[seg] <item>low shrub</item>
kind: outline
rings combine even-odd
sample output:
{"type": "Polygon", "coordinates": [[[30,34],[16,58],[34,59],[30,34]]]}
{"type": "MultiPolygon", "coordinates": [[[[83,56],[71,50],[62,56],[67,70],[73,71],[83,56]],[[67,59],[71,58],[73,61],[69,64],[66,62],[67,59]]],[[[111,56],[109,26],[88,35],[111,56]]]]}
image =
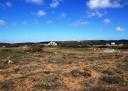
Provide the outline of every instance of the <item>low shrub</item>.
{"type": "Polygon", "coordinates": [[[128,71],[128,60],[126,59],[125,58],[122,62],[117,65],[117,67],[118,67],[125,71],[128,71]]]}
{"type": "Polygon", "coordinates": [[[44,89],[52,89],[60,87],[62,84],[61,79],[59,75],[49,74],[49,75],[40,80],[38,84],[37,83],[37,87],[44,89]]]}
{"type": "Polygon", "coordinates": [[[13,86],[14,88],[13,84],[14,86],[14,82],[10,80],[6,80],[2,82],[0,82],[0,89],[3,91],[13,91],[13,86]]]}
{"type": "Polygon", "coordinates": [[[90,77],[91,75],[91,71],[89,70],[85,70],[75,69],[71,71],[71,74],[75,77],[79,77],[83,76],[86,77],[90,77]]]}
{"type": "Polygon", "coordinates": [[[43,51],[42,47],[43,48],[42,46],[32,46],[25,49],[26,52],[42,52],[43,51]]]}

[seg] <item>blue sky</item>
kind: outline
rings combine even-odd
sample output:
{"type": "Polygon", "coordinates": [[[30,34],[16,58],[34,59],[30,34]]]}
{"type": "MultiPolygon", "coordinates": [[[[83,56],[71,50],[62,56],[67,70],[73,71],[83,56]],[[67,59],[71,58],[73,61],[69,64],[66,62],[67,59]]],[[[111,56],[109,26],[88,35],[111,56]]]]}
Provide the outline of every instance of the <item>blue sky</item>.
{"type": "Polygon", "coordinates": [[[0,0],[0,41],[5,42],[25,42],[29,41],[36,42],[42,41],[57,40],[85,40],[110,39],[128,39],[128,0],[0,0]]]}

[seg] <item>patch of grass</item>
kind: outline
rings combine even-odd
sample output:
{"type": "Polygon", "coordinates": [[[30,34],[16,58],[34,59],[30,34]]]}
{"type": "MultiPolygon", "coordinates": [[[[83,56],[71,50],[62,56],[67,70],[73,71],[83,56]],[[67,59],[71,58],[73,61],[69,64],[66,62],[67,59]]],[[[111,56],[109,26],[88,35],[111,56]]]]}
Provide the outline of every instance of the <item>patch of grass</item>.
{"type": "Polygon", "coordinates": [[[9,56],[13,54],[14,52],[14,50],[10,49],[0,49],[0,58],[4,58],[9,56]]]}
{"type": "Polygon", "coordinates": [[[122,79],[118,76],[116,75],[103,75],[101,79],[101,80],[107,82],[105,83],[114,84],[120,84],[121,80],[122,79]]]}
{"type": "Polygon", "coordinates": [[[83,70],[79,69],[75,69],[71,71],[71,74],[75,77],[82,77],[80,76],[89,77],[91,76],[91,71],[89,70],[83,70]]]}
{"type": "Polygon", "coordinates": [[[2,60],[0,64],[0,69],[4,69],[8,67],[8,66],[7,62],[2,60]]]}
{"type": "Polygon", "coordinates": [[[13,49],[9,48],[4,48],[6,49],[0,49],[0,60],[1,64],[0,65],[0,69],[8,68],[6,67],[10,64],[8,64],[9,60],[13,62],[14,63],[16,63],[23,59],[27,54],[21,50],[16,49],[12,48],[13,49]]]}
{"type": "Polygon", "coordinates": [[[37,85],[37,87],[44,89],[54,89],[60,87],[62,85],[61,78],[59,75],[51,74],[48,75],[42,79],[41,79],[37,85]]]}
{"type": "Polygon", "coordinates": [[[24,51],[29,52],[33,52],[31,53],[36,52],[42,52],[43,51],[42,47],[43,49],[43,46],[33,46],[26,48],[26,50],[24,51]]]}
{"type": "Polygon", "coordinates": [[[124,59],[122,62],[117,65],[117,67],[118,67],[125,71],[128,71],[128,59],[124,59]]]}
{"type": "Polygon", "coordinates": [[[89,87],[85,88],[85,91],[117,91],[117,88],[115,87],[110,87],[99,85],[101,86],[97,86],[89,87]]]}
{"type": "Polygon", "coordinates": [[[66,62],[65,61],[62,55],[56,54],[57,55],[53,55],[49,57],[48,62],[51,63],[59,64],[62,63],[62,64],[66,62]]]}
{"type": "Polygon", "coordinates": [[[11,57],[16,58],[25,54],[23,51],[16,49],[11,49],[7,48],[9,49],[5,48],[7,49],[0,49],[0,56],[1,60],[3,57],[3,59],[9,57],[11,57]]]}
{"type": "Polygon", "coordinates": [[[14,82],[10,80],[6,80],[2,82],[0,82],[0,89],[3,91],[13,91],[13,88],[14,82]]]}
{"type": "Polygon", "coordinates": [[[117,84],[121,85],[121,84],[123,80],[124,79],[120,76],[121,75],[115,72],[115,71],[111,69],[106,69],[108,70],[103,71],[103,74],[100,79],[102,80],[100,81],[102,81],[109,84],[117,84]]]}

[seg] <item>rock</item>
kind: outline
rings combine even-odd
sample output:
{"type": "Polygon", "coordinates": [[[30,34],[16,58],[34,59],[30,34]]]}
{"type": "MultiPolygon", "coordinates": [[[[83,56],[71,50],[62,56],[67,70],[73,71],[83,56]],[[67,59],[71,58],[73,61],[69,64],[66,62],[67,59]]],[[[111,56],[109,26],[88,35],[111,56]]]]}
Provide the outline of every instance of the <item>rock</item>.
{"type": "Polygon", "coordinates": [[[8,60],[8,64],[13,64],[14,62],[10,60],[8,60]]]}

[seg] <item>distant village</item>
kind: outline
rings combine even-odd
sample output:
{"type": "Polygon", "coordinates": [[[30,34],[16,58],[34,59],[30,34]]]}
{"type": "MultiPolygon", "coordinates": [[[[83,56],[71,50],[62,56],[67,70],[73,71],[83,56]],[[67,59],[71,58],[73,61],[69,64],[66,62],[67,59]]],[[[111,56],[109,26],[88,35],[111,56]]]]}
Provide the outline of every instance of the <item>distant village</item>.
{"type": "Polygon", "coordinates": [[[2,43],[1,41],[0,46],[1,47],[13,47],[28,46],[32,46],[36,45],[45,46],[56,47],[54,46],[65,47],[115,47],[119,46],[117,47],[123,46],[128,47],[128,40],[87,40],[83,41],[53,41],[41,42],[35,43],[31,42],[21,43],[2,43]]]}

